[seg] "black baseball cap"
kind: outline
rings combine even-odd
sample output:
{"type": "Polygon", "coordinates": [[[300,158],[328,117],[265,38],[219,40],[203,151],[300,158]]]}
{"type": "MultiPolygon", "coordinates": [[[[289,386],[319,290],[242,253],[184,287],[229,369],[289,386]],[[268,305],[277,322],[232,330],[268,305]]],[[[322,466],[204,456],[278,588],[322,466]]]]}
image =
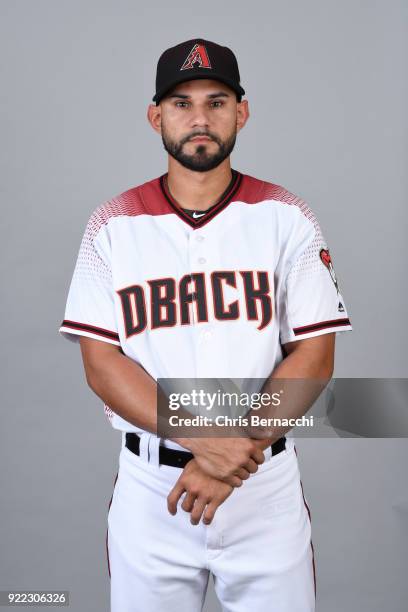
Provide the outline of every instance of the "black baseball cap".
{"type": "Polygon", "coordinates": [[[229,48],[201,38],[196,38],[181,43],[164,51],[158,60],[156,76],[156,92],[152,100],[158,105],[163,97],[176,85],[186,81],[198,79],[214,79],[222,82],[235,91],[239,101],[245,92],[240,83],[240,77],[237,60],[234,54],[229,48]]]}

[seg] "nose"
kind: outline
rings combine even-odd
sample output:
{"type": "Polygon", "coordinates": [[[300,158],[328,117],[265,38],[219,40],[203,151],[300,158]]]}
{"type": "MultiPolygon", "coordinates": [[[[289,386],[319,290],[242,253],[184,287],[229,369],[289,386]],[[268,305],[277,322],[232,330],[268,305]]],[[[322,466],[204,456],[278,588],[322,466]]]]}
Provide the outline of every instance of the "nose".
{"type": "Polygon", "coordinates": [[[190,118],[190,124],[191,128],[209,128],[209,123],[208,110],[204,107],[198,106],[194,108],[190,118]]]}

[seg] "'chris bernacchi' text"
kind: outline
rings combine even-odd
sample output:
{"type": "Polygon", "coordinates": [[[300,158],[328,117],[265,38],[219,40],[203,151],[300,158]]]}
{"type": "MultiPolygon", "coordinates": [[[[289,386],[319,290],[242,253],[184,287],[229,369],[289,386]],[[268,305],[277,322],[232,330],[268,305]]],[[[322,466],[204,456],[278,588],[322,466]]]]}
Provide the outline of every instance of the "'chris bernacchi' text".
{"type": "Polygon", "coordinates": [[[208,416],[200,415],[189,417],[180,417],[176,414],[169,416],[169,425],[179,427],[210,427],[214,425],[220,427],[248,427],[249,425],[252,427],[285,427],[308,426],[313,426],[313,416],[307,417],[304,414],[302,417],[294,418],[260,417],[257,415],[252,415],[249,417],[238,416],[240,417],[230,417],[223,415],[219,415],[214,418],[208,416]]]}

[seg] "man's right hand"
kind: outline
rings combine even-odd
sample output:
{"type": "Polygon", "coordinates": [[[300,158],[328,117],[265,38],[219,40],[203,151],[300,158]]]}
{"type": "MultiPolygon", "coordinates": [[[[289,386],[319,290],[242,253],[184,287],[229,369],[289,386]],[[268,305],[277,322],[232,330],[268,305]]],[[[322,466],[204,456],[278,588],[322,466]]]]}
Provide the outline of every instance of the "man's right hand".
{"type": "Polygon", "coordinates": [[[193,438],[180,440],[184,446],[192,452],[200,468],[209,475],[234,487],[238,487],[242,485],[242,481],[247,479],[249,476],[257,471],[259,465],[263,463],[265,459],[263,451],[258,448],[252,439],[243,437],[234,438],[230,437],[226,438],[193,438]]]}

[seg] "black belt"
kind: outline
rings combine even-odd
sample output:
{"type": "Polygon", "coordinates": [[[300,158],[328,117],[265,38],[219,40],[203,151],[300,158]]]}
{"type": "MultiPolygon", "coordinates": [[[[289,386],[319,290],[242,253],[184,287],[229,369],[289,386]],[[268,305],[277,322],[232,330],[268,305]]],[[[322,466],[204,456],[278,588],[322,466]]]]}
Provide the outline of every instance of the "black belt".
{"type": "MultiPolygon", "coordinates": [[[[182,451],[170,448],[160,445],[159,448],[159,464],[163,464],[175,467],[184,468],[185,466],[194,456],[193,454],[187,451],[182,451]]],[[[126,447],[132,452],[139,456],[140,438],[136,433],[126,432],[126,447]]],[[[286,437],[281,437],[271,445],[272,455],[273,456],[279,453],[285,449],[286,437]]]]}

